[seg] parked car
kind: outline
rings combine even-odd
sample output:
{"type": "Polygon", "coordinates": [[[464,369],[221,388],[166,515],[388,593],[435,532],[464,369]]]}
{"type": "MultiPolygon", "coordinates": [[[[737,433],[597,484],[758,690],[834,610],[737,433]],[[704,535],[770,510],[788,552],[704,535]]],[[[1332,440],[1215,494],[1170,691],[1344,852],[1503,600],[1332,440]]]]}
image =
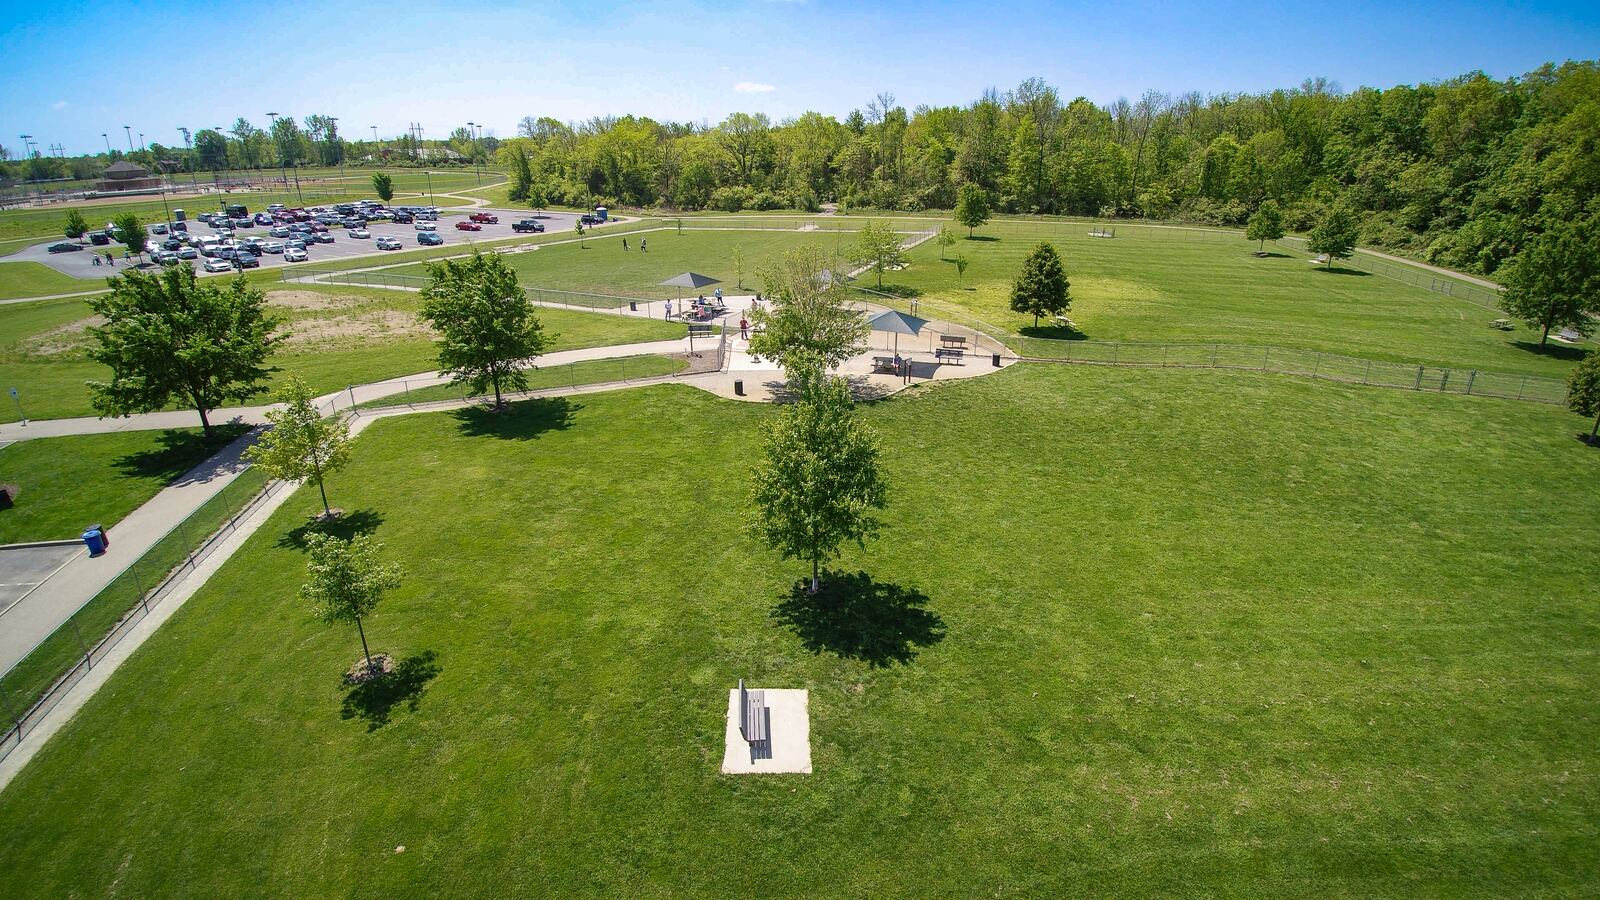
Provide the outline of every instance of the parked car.
{"type": "Polygon", "coordinates": [[[168,251],[176,251],[182,247],[184,243],[176,238],[170,237],[160,243],[161,249],[168,251]]]}
{"type": "Polygon", "coordinates": [[[482,230],[482,225],[474,221],[458,221],[454,226],[457,230],[478,232],[482,230]]]}
{"type": "Polygon", "coordinates": [[[413,224],[416,219],[412,213],[404,211],[397,211],[391,220],[396,224],[413,224]]]}
{"type": "Polygon", "coordinates": [[[358,228],[351,229],[347,232],[349,237],[356,239],[367,239],[371,237],[371,233],[365,228],[358,227],[358,228]]]}
{"type": "Polygon", "coordinates": [[[327,232],[329,227],[319,222],[312,222],[308,223],[309,230],[314,233],[327,232]]]}
{"type": "Polygon", "coordinates": [[[307,245],[305,241],[298,238],[285,241],[286,254],[289,249],[297,249],[303,251],[307,249],[307,245]]]}
{"type": "Polygon", "coordinates": [[[258,225],[265,226],[270,226],[274,224],[273,217],[267,213],[258,213],[254,216],[254,220],[258,225]]]}
{"type": "Polygon", "coordinates": [[[188,224],[185,222],[175,222],[170,225],[171,231],[175,232],[188,233],[188,224]]]}
{"type": "Polygon", "coordinates": [[[167,225],[158,223],[153,225],[150,228],[151,233],[159,235],[168,233],[167,225]]]}
{"type": "Polygon", "coordinates": [[[419,232],[436,230],[436,226],[435,223],[428,221],[417,221],[414,225],[414,230],[419,232]]]}
{"type": "Polygon", "coordinates": [[[162,250],[155,253],[152,257],[155,262],[164,266],[171,266],[176,265],[180,262],[180,258],[176,252],[162,250]]]}
{"type": "Polygon", "coordinates": [[[498,224],[498,216],[483,212],[477,212],[468,216],[471,222],[483,224],[498,224]]]}
{"type": "Polygon", "coordinates": [[[233,264],[227,260],[219,258],[211,258],[206,260],[204,266],[204,270],[209,273],[213,273],[228,272],[233,270],[233,264]]]}
{"type": "Polygon", "coordinates": [[[81,245],[73,242],[59,242],[49,246],[48,251],[51,253],[73,252],[82,250],[81,245]]]}
{"type": "Polygon", "coordinates": [[[537,221],[529,219],[525,219],[512,224],[514,232],[523,233],[541,233],[545,231],[544,225],[537,221]]]}
{"type": "Polygon", "coordinates": [[[385,236],[377,238],[376,245],[377,249],[382,250],[400,250],[403,246],[399,240],[392,237],[385,236]]]}
{"type": "Polygon", "coordinates": [[[89,232],[87,235],[92,244],[99,246],[109,245],[110,241],[110,236],[100,230],[93,232],[89,232]]]}
{"type": "Polygon", "coordinates": [[[308,236],[310,241],[321,244],[331,244],[337,242],[333,234],[325,233],[314,233],[308,236]]]}
{"type": "Polygon", "coordinates": [[[247,251],[241,250],[234,255],[233,263],[242,269],[260,267],[259,258],[255,255],[247,251]]]}
{"type": "Polygon", "coordinates": [[[441,235],[434,231],[427,231],[416,234],[419,245],[426,246],[435,246],[445,244],[441,235]]]}
{"type": "Polygon", "coordinates": [[[263,252],[273,254],[283,254],[285,249],[283,243],[276,241],[269,241],[261,243],[261,248],[263,252]]]}
{"type": "Polygon", "coordinates": [[[301,248],[289,248],[285,250],[283,258],[285,262],[302,262],[308,260],[308,255],[305,249],[301,248]]]}
{"type": "Polygon", "coordinates": [[[580,222],[586,226],[592,226],[600,224],[600,220],[596,216],[589,214],[580,216],[580,222]]]}
{"type": "Polygon", "coordinates": [[[287,238],[293,233],[286,225],[278,225],[271,228],[269,233],[272,237],[281,238],[287,238]]]}
{"type": "Polygon", "coordinates": [[[177,251],[179,258],[186,260],[193,260],[199,258],[199,252],[194,246],[185,246],[177,251]]]}

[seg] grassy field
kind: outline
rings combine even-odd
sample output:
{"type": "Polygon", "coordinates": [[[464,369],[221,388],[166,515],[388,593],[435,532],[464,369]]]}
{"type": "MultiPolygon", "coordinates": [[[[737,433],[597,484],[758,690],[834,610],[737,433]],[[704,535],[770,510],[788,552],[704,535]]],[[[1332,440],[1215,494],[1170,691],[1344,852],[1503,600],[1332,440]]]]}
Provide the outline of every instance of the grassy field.
{"type": "MultiPolygon", "coordinates": [[[[353,287],[262,284],[275,314],[285,319],[290,336],[271,363],[304,379],[320,394],[347,386],[430,370],[437,359],[431,335],[419,326],[414,315],[421,302],[415,293],[353,287]]],[[[84,356],[91,311],[82,300],[68,299],[0,306],[0,370],[8,383],[0,388],[18,387],[26,416],[39,419],[94,415],[84,382],[108,377],[108,371],[84,356]]],[[[548,329],[558,334],[557,350],[669,339],[682,336],[684,326],[664,322],[544,308],[538,313],[548,329]]],[[[6,397],[0,408],[0,422],[17,421],[17,407],[6,397]]]]}
{"type": "MultiPolygon", "coordinates": [[[[1308,265],[1305,255],[1281,249],[1265,259],[1250,255],[1255,246],[1245,241],[1198,241],[1152,229],[1119,229],[1114,240],[1090,238],[1087,225],[1004,221],[979,229],[976,240],[961,239],[944,260],[937,242],[930,241],[913,250],[909,268],[884,275],[886,287],[966,310],[984,320],[1024,334],[1033,320],[1008,311],[1010,285],[1027,253],[1040,241],[1050,240],[1062,254],[1071,284],[1071,317],[1082,333],[1069,335],[1047,327],[1038,334],[1121,341],[1230,343],[1289,347],[1377,359],[1561,377],[1584,350],[1564,346],[1537,353],[1538,334],[1522,325],[1509,334],[1488,326],[1504,314],[1421,288],[1346,268],[1330,271],[1308,265]],[[970,264],[963,278],[952,261],[958,253],[966,256],[970,264]]],[[[875,276],[867,275],[859,283],[875,287],[875,276]]]]}
{"type": "Polygon", "coordinates": [[[105,289],[104,278],[80,279],[67,275],[38,262],[19,261],[15,262],[0,262],[0,299],[7,299],[83,292],[105,289]]]}
{"type": "Polygon", "coordinates": [[[803,568],[758,548],[739,531],[759,425],[773,411],[672,386],[523,404],[511,416],[459,411],[376,422],[329,492],[408,569],[404,584],[366,623],[367,638],[403,663],[381,690],[345,691],[338,677],[360,654],[354,629],[319,625],[295,593],[305,570],[300,528],[319,501],[304,488],[86,706],[0,797],[0,863],[16,896],[438,894],[904,896],[1077,893],[1086,883],[1107,894],[1586,895],[1600,878],[1598,612],[1585,588],[1600,578],[1600,472],[1571,415],[1539,406],[1354,388],[1251,374],[1031,366],[873,404],[863,413],[881,432],[892,491],[883,538],[843,559],[822,604],[790,593],[803,568]],[[809,688],[813,776],[719,776],[726,691],[741,676],[758,686],[809,688]],[[720,461],[711,478],[689,460],[720,461]]]}
{"type": "MultiPolygon", "coordinates": [[[[583,247],[567,234],[561,244],[507,257],[526,285],[558,290],[589,291],[644,298],[669,299],[678,296],[677,289],[658,286],[660,282],[689,270],[721,279],[724,293],[755,293],[760,283],[757,272],[767,261],[788,250],[808,244],[841,251],[848,246],[851,236],[831,233],[805,234],[789,231],[685,231],[682,235],[668,229],[628,235],[630,250],[622,251],[623,232],[602,232],[585,240],[583,247]],[[732,256],[736,248],[744,254],[744,288],[740,287],[732,256]],[[638,251],[640,238],[648,240],[649,253],[638,251]]],[[[425,267],[419,264],[385,271],[407,275],[426,275],[425,267]]]]}
{"type": "MultiPolygon", "coordinates": [[[[686,359],[656,354],[642,355],[593,360],[539,367],[527,373],[527,389],[532,391],[610,382],[643,379],[675,374],[685,371],[689,364],[686,359]]],[[[470,396],[492,396],[492,391],[476,395],[470,394],[459,384],[447,383],[426,386],[358,404],[357,408],[370,409],[466,398],[470,396]]]]}
{"type": "Polygon", "coordinates": [[[0,482],[18,483],[23,489],[14,507],[0,511],[0,544],[76,538],[90,522],[110,527],[243,431],[241,426],[221,425],[218,439],[208,443],[201,438],[199,428],[83,435],[21,441],[0,449],[0,482]]]}

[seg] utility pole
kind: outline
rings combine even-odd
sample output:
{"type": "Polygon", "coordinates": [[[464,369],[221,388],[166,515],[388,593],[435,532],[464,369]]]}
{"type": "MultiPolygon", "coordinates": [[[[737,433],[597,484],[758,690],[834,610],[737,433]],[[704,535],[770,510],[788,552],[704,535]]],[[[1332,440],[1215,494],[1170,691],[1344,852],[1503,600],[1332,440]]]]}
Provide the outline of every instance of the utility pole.
{"type": "MultiPolygon", "coordinates": [[[[341,145],[334,145],[337,149],[339,159],[338,161],[341,173],[340,180],[341,192],[341,196],[344,196],[347,189],[345,178],[345,162],[343,149],[341,145]]],[[[337,134],[337,124],[339,121],[339,117],[330,117],[331,124],[328,139],[329,142],[339,140],[337,134]]]]}
{"type": "Polygon", "coordinates": [[[478,186],[481,186],[482,180],[481,171],[478,167],[478,148],[476,138],[476,133],[477,123],[468,121],[468,125],[469,139],[472,143],[472,151],[476,177],[478,186]]]}

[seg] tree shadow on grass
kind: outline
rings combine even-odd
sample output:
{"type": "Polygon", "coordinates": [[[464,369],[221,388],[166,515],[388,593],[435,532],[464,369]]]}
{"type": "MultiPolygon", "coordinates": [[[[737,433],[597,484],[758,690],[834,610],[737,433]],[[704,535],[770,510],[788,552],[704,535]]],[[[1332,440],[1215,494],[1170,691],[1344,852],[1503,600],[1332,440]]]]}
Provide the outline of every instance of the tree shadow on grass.
{"type": "Polygon", "coordinates": [[[116,459],[113,463],[124,476],[157,479],[166,484],[178,483],[183,476],[212,455],[248,431],[251,426],[235,423],[215,425],[215,437],[208,441],[200,432],[175,429],[165,430],[157,437],[161,447],[127,454],[116,459]]]}
{"type": "Polygon", "coordinates": [[[1589,351],[1583,347],[1553,342],[1548,343],[1541,347],[1537,341],[1524,341],[1520,340],[1511,342],[1513,346],[1528,352],[1564,361],[1576,361],[1581,360],[1587,356],[1589,351]]]}
{"type": "Polygon", "coordinates": [[[922,296],[924,292],[918,288],[892,282],[888,282],[879,287],[874,287],[873,290],[892,296],[900,298],[914,298],[922,296]]]}
{"type": "Polygon", "coordinates": [[[374,731],[386,725],[394,708],[403,703],[411,712],[417,709],[428,682],[437,676],[440,670],[436,662],[436,653],[430,650],[401,659],[390,672],[355,685],[349,685],[341,707],[341,718],[348,720],[358,718],[366,722],[368,732],[374,731]]]}
{"type": "Polygon", "coordinates": [[[808,581],[797,582],[773,610],[773,618],[794,630],[806,648],[814,653],[829,652],[846,658],[862,660],[880,668],[895,663],[910,664],[918,648],[932,646],[945,638],[945,625],[940,617],[925,608],[930,599],[919,591],[894,584],[876,582],[865,572],[849,574],[824,570],[818,594],[807,594],[808,581]]]}
{"type": "Polygon", "coordinates": [[[1252,256],[1265,259],[1285,259],[1292,258],[1290,254],[1268,251],[1260,252],[1256,251],[1252,251],[1252,256]]]}
{"type": "Polygon", "coordinates": [[[564,430],[570,427],[574,414],[583,407],[564,397],[548,397],[512,402],[499,409],[482,406],[467,407],[453,411],[463,434],[469,436],[485,436],[519,440],[535,439],[547,431],[564,430]]]}
{"type": "Polygon", "coordinates": [[[1313,270],[1327,275],[1334,275],[1364,277],[1371,277],[1371,273],[1356,269],[1343,267],[1336,265],[1330,268],[1325,265],[1320,265],[1313,270]]]}
{"type": "Polygon", "coordinates": [[[961,238],[962,240],[982,242],[996,242],[1001,241],[999,237],[987,235],[972,235],[961,238]]]}
{"type": "Polygon", "coordinates": [[[305,550],[309,536],[313,533],[322,533],[347,541],[357,535],[374,533],[384,520],[383,514],[371,509],[363,509],[344,514],[332,520],[313,519],[285,533],[279,540],[277,545],[282,548],[305,550]]]}
{"type": "Polygon", "coordinates": [[[1019,328],[1019,333],[1027,337],[1074,341],[1088,340],[1089,336],[1080,330],[1071,326],[1051,325],[1042,325],[1034,326],[1030,325],[1019,328]]]}

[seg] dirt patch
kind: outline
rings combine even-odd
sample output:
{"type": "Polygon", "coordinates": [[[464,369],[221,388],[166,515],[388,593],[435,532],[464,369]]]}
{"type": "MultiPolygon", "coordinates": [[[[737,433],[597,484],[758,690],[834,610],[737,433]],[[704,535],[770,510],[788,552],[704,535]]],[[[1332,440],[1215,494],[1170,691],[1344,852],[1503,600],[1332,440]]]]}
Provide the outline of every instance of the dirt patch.
{"type": "Polygon", "coordinates": [[[289,326],[290,333],[285,343],[286,347],[298,349],[321,349],[367,343],[372,339],[392,339],[434,335],[432,329],[419,321],[415,314],[392,310],[376,310],[349,314],[302,319],[289,326]]]}
{"type": "Polygon", "coordinates": [[[362,303],[368,298],[300,290],[274,290],[266,293],[267,303],[271,306],[292,310],[321,310],[351,306],[362,303]]]}
{"type": "Polygon", "coordinates": [[[97,316],[91,316],[53,328],[29,337],[19,342],[18,349],[24,356],[48,357],[72,352],[80,349],[88,343],[90,337],[85,333],[89,327],[104,324],[104,318],[97,316]]]}

